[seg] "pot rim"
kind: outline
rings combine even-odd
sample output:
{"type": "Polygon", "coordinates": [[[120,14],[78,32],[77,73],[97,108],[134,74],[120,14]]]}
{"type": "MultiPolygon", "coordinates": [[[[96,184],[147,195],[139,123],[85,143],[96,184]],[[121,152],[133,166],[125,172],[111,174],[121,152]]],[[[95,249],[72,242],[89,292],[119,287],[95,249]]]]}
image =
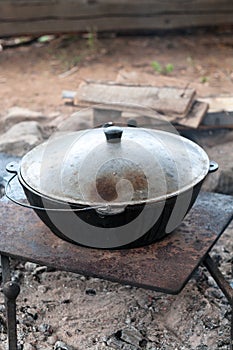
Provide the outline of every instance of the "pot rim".
{"type": "Polygon", "coordinates": [[[49,200],[61,205],[70,205],[84,207],[93,207],[94,210],[97,207],[105,207],[118,208],[124,206],[144,205],[149,204],[154,204],[162,202],[174,197],[176,197],[194,188],[198,184],[202,182],[208,174],[209,170],[210,162],[208,157],[206,153],[206,158],[208,161],[208,166],[205,174],[196,178],[191,184],[187,185],[178,190],[171,193],[154,198],[150,198],[142,200],[135,201],[129,202],[119,202],[121,203],[113,202],[95,202],[81,201],[83,200],[77,201],[72,201],[70,197],[67,201],[65,197],[62,199],[58,196],[54,196],[54,197],[46,195],[38,191],[33,188],[24,180],[20,171],[18,173],[18,177],[19,181],[23,187],[28,188],[26,189],[32,192],[32,193],[49,200]]]}

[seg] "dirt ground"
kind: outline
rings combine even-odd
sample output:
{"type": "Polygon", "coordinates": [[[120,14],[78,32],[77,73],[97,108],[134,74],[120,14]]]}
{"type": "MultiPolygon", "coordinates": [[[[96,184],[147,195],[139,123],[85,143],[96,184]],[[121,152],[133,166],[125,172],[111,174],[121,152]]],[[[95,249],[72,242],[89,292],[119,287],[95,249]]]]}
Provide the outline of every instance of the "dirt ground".
{"type": "MultiPolygon", "coordinates": [[[[13,277],[20,282],[22,291],[18,301],[19,341],[21,350],[68,350],[72,349],[81,350],[109,350],[113,349],[134,350],[142,349],[153,350],[229,350],[230,309],[225,298],[212,279],[204,269],[200,269],[179,296],[166,296],[162,294],[82,276],[39,268],[33,264],[13,262],[15,269],[13,277]],[[131,329],[131,341],[122,339],[125,329],[131,329]],[[59,340],[68,345],[59,345],[59,340]]],[[[113,34],[102,36],[90,35],[86,38],[76,35],[68,35],[55,38],[47,43],[34,42],[30,45],[3,49],[0,53],[0,116],[4,116],[10,107],[17,106],[44,112],[48,117],[56,115],[67,116],[76,111],[76,107],[65,105],[61,97],[62,90],[76,90],[81,82],[86,79],[105,80],[115,80],[120,70],[142,72],[157,76],[162,73],[152,66],[152,62],[157,61],[163,68],[170,63],[171,70],[166,72],[168,76],[183,80],[195,87],[199,96],[233,95],[233,31],[199,31],[193,33],[120,37],[113,34]]],[[[223,259],[223,269],[230,281],[232,252],[232,227],[215,248],[214,255],[216,259],[223,259]]],[[[6,349],[6,341],[3,298],[1,294],[0,302],[0,350],[6,349]]]]}
{"type": "Polygon", "coordinates": [[[2,97],[0,103],[0,113],[4,113],[8,108],[16,105],[47,112],[71,113],[72,108],[65,107],[61,97],[62,90],[76,90],[83,79],[115,80],[119,71],[123,69],[131,71],[144,72],[154,75],[160,74],[157,70],[152,68],[152,61],[158,62],[162,68],[168,64],[172,65],[172,71],[168,73],[169,76],[184,80],[189,84],[195,84],[199,96],[206,96],[224,94],[231,94],[233,90],[233,33],[205,32],[200,31],[195,34],[173,34],[138,37],[102,37],[81,38],[77,35],[73,35],[56,38],[47,44],[35,43],[31,45],[3,50],[0,54],[0,93],[2,97]],[[76,72],[65,77],[61,75],[74,67],[78,67],[76,72]]]}

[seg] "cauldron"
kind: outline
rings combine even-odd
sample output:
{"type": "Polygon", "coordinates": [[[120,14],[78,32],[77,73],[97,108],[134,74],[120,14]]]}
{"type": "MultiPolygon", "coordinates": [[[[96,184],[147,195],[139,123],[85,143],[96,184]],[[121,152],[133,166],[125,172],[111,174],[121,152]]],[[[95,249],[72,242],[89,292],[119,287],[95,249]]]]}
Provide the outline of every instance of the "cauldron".
{"type": "Polygon", "coordinates": [[[171,132],[126,126],[115,126],[110,123],[100,128],[71,132],[60,133],[33,149],[24,156],[18,168],[13,164],[7,165],[7,170],[16,174],[23,188],[30,205],[23,205],[33,209],[40,218],[56,235],[71,242],[89,247],[113,249],[120,248],[132,248],[152,243],[173,232],[180,224],[192,206],[208,173],[217,170],[218,166],[215,162],[210,162],[206,152],[194,142],[171,132]]]}

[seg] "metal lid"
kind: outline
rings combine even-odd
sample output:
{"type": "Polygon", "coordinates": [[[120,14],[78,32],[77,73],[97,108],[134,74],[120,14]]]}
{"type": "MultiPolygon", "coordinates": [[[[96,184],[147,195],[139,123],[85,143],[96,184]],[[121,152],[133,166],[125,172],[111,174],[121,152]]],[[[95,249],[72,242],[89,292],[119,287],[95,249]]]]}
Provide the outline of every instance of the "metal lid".
{"type": "Polygon", "coordinates": [[[86,205],[96,205],[108,202],[115,204],[132,204],[159,201],[176,195],[192,187],[205,177],[209,169],[209,158],[203,149],[194,143],[180,136],[164,131],[130,127],[120,127],[105,125],[105,127],[76,132],[56,134],[53,138],[35,148],[23,157],[20,170],[20,175],[24,182],[35,191],[45,196],[61,201],[86,205]]]}

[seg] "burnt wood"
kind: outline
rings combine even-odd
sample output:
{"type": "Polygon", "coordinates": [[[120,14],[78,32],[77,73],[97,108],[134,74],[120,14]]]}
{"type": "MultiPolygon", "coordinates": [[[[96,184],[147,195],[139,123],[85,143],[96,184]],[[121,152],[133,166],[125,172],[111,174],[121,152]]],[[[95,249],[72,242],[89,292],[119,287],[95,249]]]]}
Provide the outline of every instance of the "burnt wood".
{"type": "Polygon", "coordinates": [[[179,0],[172,1],[164,0],[147,0],[143,1],[137,0],[75,0],[5,0],[0,2],[0,36],[31,34],[79,32],[92,31],[120,31],[170,29],[179,28],[207,26],[233,24],[233,2],[230,0],[195,0],[191,1],[179,0]]]}

